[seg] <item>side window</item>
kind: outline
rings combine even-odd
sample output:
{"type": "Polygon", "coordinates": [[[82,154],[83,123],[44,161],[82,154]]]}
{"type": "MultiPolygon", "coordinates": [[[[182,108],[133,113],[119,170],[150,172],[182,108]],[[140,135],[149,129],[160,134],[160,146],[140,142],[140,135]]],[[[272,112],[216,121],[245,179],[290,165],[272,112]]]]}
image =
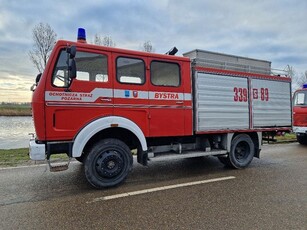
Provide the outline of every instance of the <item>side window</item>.
{"type": "Polygon", "coordinates": [[[121,83],[140,84],[144,84],[145,82],[145,64],[143,60],[141,59],[118,57],[116,63],[117,80],[121,83]]]}
{"type": "Polygon", "coordinates": [[[53,72],[52,84],[55,86],[60,87],[66,87],[68,84],[68,74],[66,61],[67,59],[67,54],[65,50],[62,50],[58,58],[56,66],[53,72]]]}
{"type": "Polygon", "coordinates": [[[151,81],[153,85],[160,86],[169,86],[176,87],[180,86],[180,68],[178,64],[174,63],[165,62],[157,61],[152,61],[151,64],[151,81]]]}
{"type": "MultiPolygon", "coordinates": [[[[76,79],[85,81],[108,82],[107,56],[105,55],[92,53],[82,52],[77,52],[75,59],[76,63],[77,71],[76,79]]],[[[63,50],[60,55],[58,59],[57,64],[53,72],[53,80],[52,82],[54,86],[61,87],[66,87],[68,83],[68,74],[66,61],[67,59],[67,54],[65,50],[63,50]]]]}

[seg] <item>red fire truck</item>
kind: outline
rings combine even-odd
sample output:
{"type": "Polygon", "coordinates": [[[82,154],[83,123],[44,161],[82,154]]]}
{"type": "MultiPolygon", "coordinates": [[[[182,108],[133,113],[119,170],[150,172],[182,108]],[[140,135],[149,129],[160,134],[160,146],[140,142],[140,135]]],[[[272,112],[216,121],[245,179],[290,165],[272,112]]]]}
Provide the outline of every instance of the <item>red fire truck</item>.
{"type": "Polygon", "coordinates": [[[303,145],[307,145],[307,84],[303,84],[303,87],[295,92],[293,98],[293,132],[296,133],[297,139],[298,142],[303,145]]]}
{"type": "MultiPolygon", "coordinates": [[[[183,55],[184,57],[174,56],[174,49],[166,54],[157,54],[86,44],[84,29],[80,31],[77,42],[67,41],[57,41],[43,75],[38,75],[32,99],[32,109],[36,135],[30,142],[30,156],[32,160],[49,160],[52,154],[66,153],[71,158],[75,158],[84,164],[85,175],[90,184],[97,188],[114,186],[124,181],[132,168],[133,162],[132,152],[136,155],[137,162],[144,166],[153,161],[208,156],[216,156],[224,165],[236,168],[246,168],[254,157],[259,157],[263,135],[273,135],[278,131],[290,131],[292,122],[291,99],[291,80],[288,76],[272,75],[271,70],[271,62],[225,54],[210,52],[196,49],[183,55]]],[[[68,165],[57,167],[49,163],[51,171],[64,170],[68,165]]]]}

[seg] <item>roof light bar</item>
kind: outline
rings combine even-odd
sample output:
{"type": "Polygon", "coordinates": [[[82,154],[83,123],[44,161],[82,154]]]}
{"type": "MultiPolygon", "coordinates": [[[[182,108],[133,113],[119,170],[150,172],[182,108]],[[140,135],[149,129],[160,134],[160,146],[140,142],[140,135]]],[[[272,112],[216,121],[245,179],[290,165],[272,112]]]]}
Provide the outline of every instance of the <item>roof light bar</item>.
{"type": "Polygon", "coordinates": [[[78,32],[77,41],[82,43],[86,43],[86,32],[84,28],[78,28],[78,32]]]}

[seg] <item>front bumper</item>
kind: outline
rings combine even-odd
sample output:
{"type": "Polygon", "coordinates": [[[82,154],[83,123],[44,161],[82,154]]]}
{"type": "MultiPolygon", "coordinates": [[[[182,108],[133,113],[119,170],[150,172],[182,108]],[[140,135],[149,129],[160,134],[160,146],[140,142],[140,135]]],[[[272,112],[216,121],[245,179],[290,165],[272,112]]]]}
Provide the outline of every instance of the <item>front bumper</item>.
{"type": "Polygon", "coordinates": [[[46,148],[45,144],[37,144],[35,140],[33,139],[34,140],[30,140],[29,147],[29,151],[30,159],[33,160],[38,161],[42,161],[46,159],[46,148]]]}
{"type": "Polygon", "coordinates": [[[293,126],[293,132],[297,134],[299,133],[303,134],[307,134],[307,127],[295,126],[293,126]]]}

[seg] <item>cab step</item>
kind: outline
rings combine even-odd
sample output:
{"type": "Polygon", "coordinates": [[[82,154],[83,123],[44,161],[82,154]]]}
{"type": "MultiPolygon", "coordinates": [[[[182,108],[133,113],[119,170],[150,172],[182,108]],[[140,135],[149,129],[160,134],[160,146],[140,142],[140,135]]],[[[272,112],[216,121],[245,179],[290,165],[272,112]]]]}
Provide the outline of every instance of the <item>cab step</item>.
{"type": "Polygon", "coordinates": [[[208,156],[223,155],[227,154],[227,151],[225,150],[213,150],[209,151],[188,151],[181,153],[168,152],[164,153],[157,153],[149,152],[148,155],[149,161],[153,162],[158,161],[163,161],[172,160],[189,158],[200,157],[208,156]]]}
{"type": "Polygon", "coordinates": [[[49,166],[50,172],[58,172],[67,170],[69,167],[69,163],[70,165],[71,158],[69,158],[67,163],[65,164],[58,164],[52,165],[50,160],[48,160],[48,164],[49,166]]]}

